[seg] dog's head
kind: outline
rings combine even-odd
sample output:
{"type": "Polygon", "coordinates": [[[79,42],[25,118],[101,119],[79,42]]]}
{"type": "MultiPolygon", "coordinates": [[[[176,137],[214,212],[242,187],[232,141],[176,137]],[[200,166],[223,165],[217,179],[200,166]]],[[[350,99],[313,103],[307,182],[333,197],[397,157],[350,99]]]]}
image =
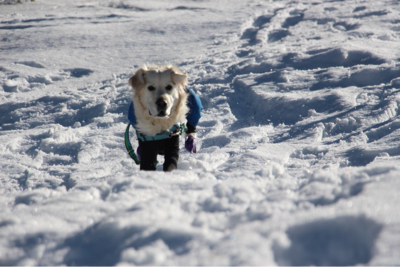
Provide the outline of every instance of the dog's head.
{"type": "Polygon", "coordinates": [[[180,97],[184,92],[184,87],[187,82],[187,73],[181,73],[176,67],[168,66],[156,66],[154,67],[143,67],[136,71],[134,75],[130,78],[129,82],[135,92],[135,95],[139,97],[140,102],[143,106],[143,108],[148,110],[149,115],[158,118],[168,118],[180,101],[180,97]]]}

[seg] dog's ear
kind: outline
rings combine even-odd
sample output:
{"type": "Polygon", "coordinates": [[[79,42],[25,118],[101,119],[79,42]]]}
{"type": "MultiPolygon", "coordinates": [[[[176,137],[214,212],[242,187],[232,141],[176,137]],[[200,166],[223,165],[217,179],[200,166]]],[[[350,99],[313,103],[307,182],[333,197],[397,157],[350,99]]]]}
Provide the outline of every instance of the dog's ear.
{"type": "Polygon", "coordinates": [[[171,76],[171,78],[174,83],[174,84],[179,85],[180,85],[184,86],[187,82],[187,77],[188,77],[187,73],[182,73],[184,74],[178,73],[174,73],[176,72],[172,71],[171,76]]]}
{"type": "Polygon", "coordinates": [[[139,90],[144,86],[145,82],[144,78],[145,72],[146,71],[142,68],[138,70],[137,70],[133,76],[129,79],[129,83],[132,87],[133,89],[138,90],[139,90]]]}

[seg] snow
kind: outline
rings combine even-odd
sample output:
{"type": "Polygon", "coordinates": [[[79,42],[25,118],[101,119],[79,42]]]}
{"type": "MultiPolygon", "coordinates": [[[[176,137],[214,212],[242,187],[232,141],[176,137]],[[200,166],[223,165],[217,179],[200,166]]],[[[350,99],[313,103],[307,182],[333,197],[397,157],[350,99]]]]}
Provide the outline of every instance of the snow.
{"type": "Polygon", "coordinates": [[[24,1],[0,0],[0,265],[400,265],[400,119],[398,115],[400,99],[400,49],[400,5],[395,1],[352,0],[348,1],[258,1],[108,0],[24,1]],[[189,75],[189,86],[201,97],[205,111],[198,127],[197,142],[198,154],[192,155],[185,151],[182,139],[178,171],[163,173],[161,165],[156,172],[142,172],[127,155],[123,140],[130,100],[129,79],[133,71],[144,64],[175,64],[189,75]]]}

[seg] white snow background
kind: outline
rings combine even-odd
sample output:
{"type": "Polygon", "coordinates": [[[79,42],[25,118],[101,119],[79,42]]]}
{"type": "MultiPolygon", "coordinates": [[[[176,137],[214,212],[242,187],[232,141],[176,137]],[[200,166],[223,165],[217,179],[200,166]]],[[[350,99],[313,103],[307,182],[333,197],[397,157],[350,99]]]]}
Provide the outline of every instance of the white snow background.
{"type": "Polygon", "coordinates": [[[400,259],[400,94],[400,2],[393,0],[296,0],[267,1],[218,0],[150,0],[54,0],[18,1],[0,0],[0,265],[370,265],[400,265],[400,259]],[[198,153],[191,156],[183,147],[183,137],[178,170],[171,172],[141,172],[126,153],[123,137],[130,100],[129,78],[133,71],[144,64],[174,64],[189,74],[189,86],[201,97],[205,110],[198,127],[198,153]]]}

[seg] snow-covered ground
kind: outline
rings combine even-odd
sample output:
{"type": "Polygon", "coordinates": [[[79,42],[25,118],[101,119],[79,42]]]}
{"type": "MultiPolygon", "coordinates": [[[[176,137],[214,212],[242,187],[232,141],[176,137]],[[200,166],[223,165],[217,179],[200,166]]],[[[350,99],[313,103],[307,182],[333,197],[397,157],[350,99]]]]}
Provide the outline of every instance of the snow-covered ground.
{"type": "Polygon", "coordinates": [[[400,265],[400,121],[398,106],[400,102],[400,2],[367,0],[262,1],[222,0],[150,0],[40,0],[9,4],[17,1],[0,0],[0,265],[7,265],[373,265],[400,265]],[[171,173],[140,171],[126,153],[123,138],[130,99],[128,80],[133,71],[144,64],[175,64],[189,74],[190,87],[201,97],[205,110],[198,128],[198,153],[192,156],[182,148],[179,169],[171,173]]]}

